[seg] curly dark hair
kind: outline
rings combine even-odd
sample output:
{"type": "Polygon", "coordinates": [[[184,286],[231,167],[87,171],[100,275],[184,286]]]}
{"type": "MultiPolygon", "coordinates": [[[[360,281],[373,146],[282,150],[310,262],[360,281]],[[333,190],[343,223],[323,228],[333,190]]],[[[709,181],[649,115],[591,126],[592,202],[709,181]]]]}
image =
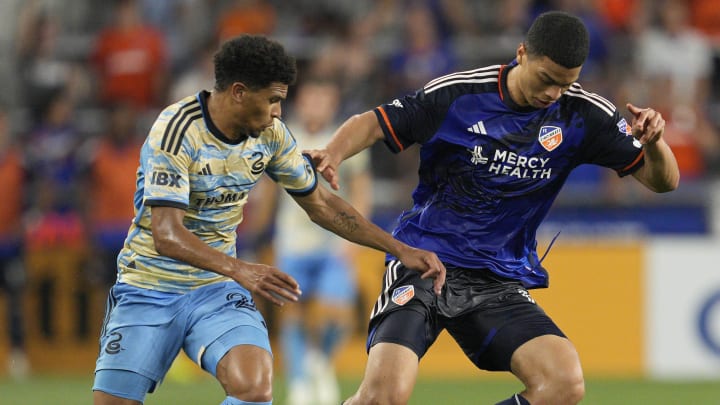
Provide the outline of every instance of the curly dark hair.
{"type": "Polygon", "coordinates": [[[255,35],[242,35],[225,42],[214,56],[215,88],[221,91],[226,89],[235,82],[241,82],[253,90],[264,88],[274,82],[278,82],[289,85],[294,84],[297,76],[296,62],[294,58],[286,54],[282,45],[263,36],[255,35]]]}
{"type": "Polygon", "coordinates": [[[530,56],[547,56],[554,62],[566,68],[575,68],[584,64],[589,52],[589,34],[583,22],[577,17],[562,11],[550,11],[539,15],[532,24],[526,36],[525,47],[530,56]]]}

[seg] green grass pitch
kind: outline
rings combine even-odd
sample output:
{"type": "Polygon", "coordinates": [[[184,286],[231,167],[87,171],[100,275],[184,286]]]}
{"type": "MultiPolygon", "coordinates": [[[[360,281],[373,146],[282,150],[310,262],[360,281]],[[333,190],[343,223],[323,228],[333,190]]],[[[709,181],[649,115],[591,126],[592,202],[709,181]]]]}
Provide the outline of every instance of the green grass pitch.
{"type": "MultiPolygon", "coordinates": [[[[720,381],[684,382],[656,382],[641,380],[602,380],[592,379],[587,381],[587,394],[582,404],[593,405],[625,405],[636,404],[669,405],[686,405],[705,404],[720,405],[720,381]]],[[[78,405],[92,404],[90,388],[93,380],[88,376],[46,376],[34,376],[23,381],[15,381],[0,377],[0,405],[43,405],[47,404],[78,405]]],[[[416,405],[437,405],[493,404],[520,390],[520,384],[512,379],[486,380],[440,380],[420,379],[409,404],[416,405]]],[[[224,397],[218,384],[210,377],[203,377],[184,383],[170,381],[163,383],[155,393],[148,395],[145,405],[218,405],[224,397]]],[[[276,380],[274,405],[284,405],[284,391],[281,380],[276,380]]],[[[357,387],[358,379],[342,379],[342,393],[347,396],[357,387]]]]}

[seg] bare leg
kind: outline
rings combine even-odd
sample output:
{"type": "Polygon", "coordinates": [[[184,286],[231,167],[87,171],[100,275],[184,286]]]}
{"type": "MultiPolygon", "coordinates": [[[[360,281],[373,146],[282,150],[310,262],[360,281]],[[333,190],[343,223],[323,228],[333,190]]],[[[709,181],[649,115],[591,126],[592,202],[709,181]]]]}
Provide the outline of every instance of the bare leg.
{"type": "Polygon", "coordinates": [[[520,346],[513,355],[511,361],[512,372],[522,381],[526,388],[521,394],[533,405],[576,405],[583,397],[585,392],[583,375],[578,355],[574,346],[568,339],[553,335],[544,335],[533,339],[520,346]]]}
{"type": "Polygon", "coordinates": [[[408,403],[414,387],[418,369],[418,357],[410,348],[392,343],[379,343],[371,348],[363,380],[356,394],[344,403],[348,405],[403,405],[408,403]]]}
{"type": "Polygon", "coordinates": [[[268,402],[272,400],[272,357],[265,349],[252,345],[240,345],[232,348],[218,363],[216,375],[218,380],[228,395],[248,402],[268,402]]]}

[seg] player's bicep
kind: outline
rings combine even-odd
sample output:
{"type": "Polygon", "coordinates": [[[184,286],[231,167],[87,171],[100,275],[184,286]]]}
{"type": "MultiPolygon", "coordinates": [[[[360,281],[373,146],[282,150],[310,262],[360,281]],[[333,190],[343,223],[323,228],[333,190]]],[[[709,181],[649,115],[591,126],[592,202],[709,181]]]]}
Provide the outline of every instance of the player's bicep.
{"type": "Polygon", "coordinates": [[[591,122],[587,127],[595,129],[587,135],[585,154],[581,159],[581,163],[589,163],[613,169],[621,176],[632,174],[644,165],[642,145],[633,138],[631,129],[626,120],[616,111],[613,116],[606,115],[594,118],[595,122],[591,122]]]}
{"type": "Polygon", "coordinates": [[[315,169],[312,159],[309,155],[300,153],[296,143],[288,131],[285,135],[284,139],[279,144],[276,152],[268,165],[266,172],[270,178],[292,195],[305,195],[311,193],[317,186],[317,178],[315,169]]]}
{"type": "Polygon", "coordinates": [[[437,131],[448,108],[448,101],[438,93],[427,95],[422,90],[415,94],[396,99],[389,103],[379,106],[373,110],[382,130],[386,145],[395,153],[402,151],[414,143],[422,144],[429,140],[437,131]]]}

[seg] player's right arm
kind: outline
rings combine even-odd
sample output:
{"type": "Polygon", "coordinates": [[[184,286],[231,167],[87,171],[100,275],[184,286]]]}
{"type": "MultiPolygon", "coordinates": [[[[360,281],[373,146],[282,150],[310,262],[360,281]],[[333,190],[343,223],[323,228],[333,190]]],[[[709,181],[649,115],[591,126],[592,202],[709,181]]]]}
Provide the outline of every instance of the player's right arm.
{"type": "Polygon", "coordinates": [[[348,119],[338,128],[329,142],[324,149],[307,151],[313,159],[317,169],[334,190],[339,190],[339,178],[337,169],[342,161],[368,148],[376,142],[384,138],[384,134],[373,111],[368,111],[361,114],[357,114],[348,119]]]}
{"type": "Polygon", "coordinates": [[[301,293],[297,282],[290,276],[271,266],[243,261],[225,254],[209,246],[188,230],[183,224],[185,211],[179,208],[164,206],[153,206],[151,214],[152,234],[156,250],[160,254],[231,278],[250,291],[263,297],[277,305],[282,306],[285,300],[290,301],[296,301],[301,293]]]}

